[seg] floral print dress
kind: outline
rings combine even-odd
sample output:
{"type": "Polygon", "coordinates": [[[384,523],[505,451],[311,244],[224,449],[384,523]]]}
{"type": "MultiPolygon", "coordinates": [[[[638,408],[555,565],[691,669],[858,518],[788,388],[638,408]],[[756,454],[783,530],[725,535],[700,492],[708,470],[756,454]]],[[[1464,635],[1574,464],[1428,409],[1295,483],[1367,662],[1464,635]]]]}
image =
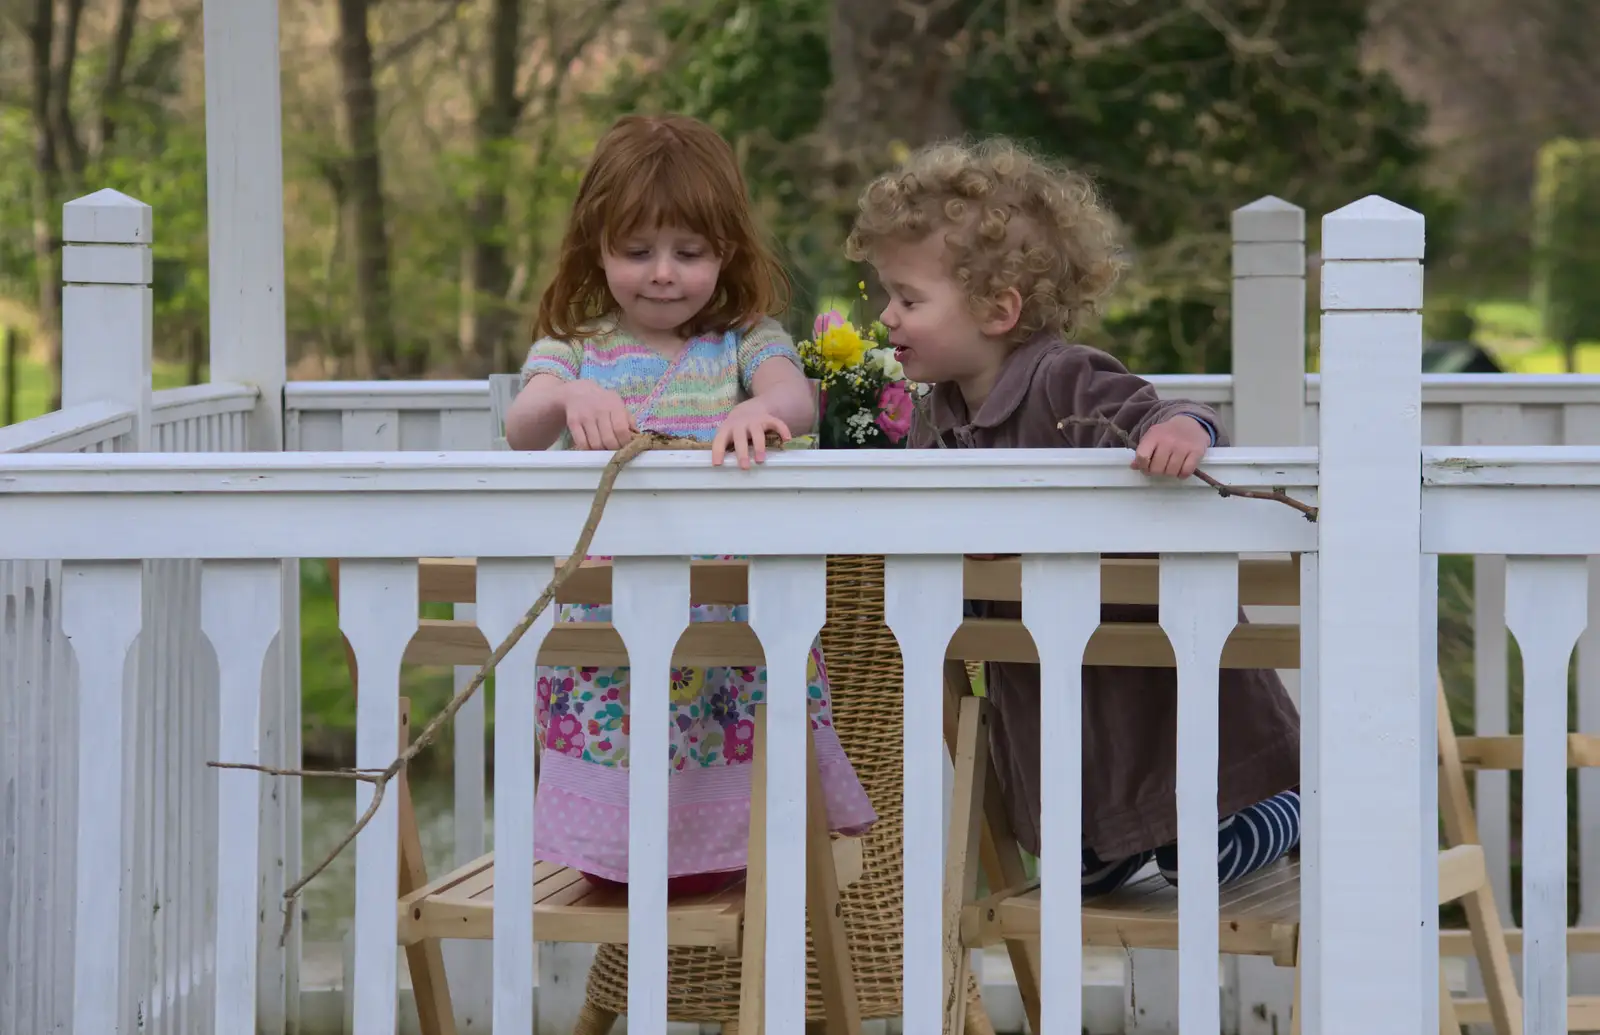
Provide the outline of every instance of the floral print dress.
{"type": "MultiPolygon", "coordinates": [[[[630,681],[628,667],[540,667],[538,673],[539,724],[544,751],[536,799],[535,856],[613,881],[627,881],[630,681]]],[[[755,706],[765,699],[766,675],[764,668],[674,668],[670,685],[668,877],[736,871],[746,866],[755,706]]],[[[769,319],[749,331],[697,336],[672,362],[612,327],[581,341],[542,340],[534,345],[523,371],[525,379],[539,373],[596,381],[620,394],[640,428],[709,441],[730,408],[747,397],[755,368],[770,359],[800,363],[790,339],[769,319]]],[[[819,644],[812,645],[807,682],[811,726],[831,829],[848,835],[864,832],[877,818],[833,728],[827,676],[819,644]]],[[[748,621],[747,606],[693,605],[690,621],[748,621]]],[[[609,605],[562,605],[559,621],[611,621],[609,605]]]]}

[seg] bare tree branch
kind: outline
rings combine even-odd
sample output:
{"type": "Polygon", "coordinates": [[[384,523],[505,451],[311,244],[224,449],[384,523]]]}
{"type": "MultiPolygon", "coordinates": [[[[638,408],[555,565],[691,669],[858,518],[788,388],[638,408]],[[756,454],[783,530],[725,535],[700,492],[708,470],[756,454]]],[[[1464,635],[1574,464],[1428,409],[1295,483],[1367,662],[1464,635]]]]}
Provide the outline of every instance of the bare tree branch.
{"type": "Polygon", "coordinates": [[[447,26],[458,20],[466,0],[449,0],[447,7],[432,20],[391,45],[374,58],[374,71],[380,71],[389,65],[405,58],[447,26]]]}

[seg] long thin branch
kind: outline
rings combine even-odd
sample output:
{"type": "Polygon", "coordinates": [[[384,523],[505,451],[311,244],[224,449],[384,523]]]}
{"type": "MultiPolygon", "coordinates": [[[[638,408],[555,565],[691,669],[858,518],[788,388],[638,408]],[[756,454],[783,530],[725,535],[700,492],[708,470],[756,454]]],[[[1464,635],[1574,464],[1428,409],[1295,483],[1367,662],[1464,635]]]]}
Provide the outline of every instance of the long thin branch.
{"type": "MultiPolygon", "coordinates": [[[[1307,521],[1316,522],[1318,517],[1318,508],[1293,498],[1284,489],[1261,490],[1230,486],[1198,468],[1193,473],[1194,477],[1216,490],[1224,498],[1235,497],[1277,502],[1290,507],[1301,513],[1307,521]]],[[[1070,417],[1058,422],[1058,428],[1064,430],[1070,427],[1086,427],[1109,431],[1130,449],[1136,447],[1130,435],[1107,418],[1097,416],[1093,417],[1070,417]]]]}
{"type": "Polygon", "coordinates": [[[617,477],[626,465],[644,452],[661,449],[706,449],[705,443],[643,431],[614,453],[603,470],[590,510],[574,548],[544,590],[502,643],[496,647],[466,686],[454,696],[407,747],[385,768],[318,770],[290,769],[247,763],[207,762],[211,768],[251,771],[276,776],[337,778],[373,784],[373,799],[352,827],[316,865],[284,892],[284,919],[279,946],[285,943],[292,924],[295,903],[309,883],[328,868],[370,822],[381,805],[389,782],[439,737],[443,729],[484,683],[489,675],[533,625],[584,560],[597,529],[617,477]]]}

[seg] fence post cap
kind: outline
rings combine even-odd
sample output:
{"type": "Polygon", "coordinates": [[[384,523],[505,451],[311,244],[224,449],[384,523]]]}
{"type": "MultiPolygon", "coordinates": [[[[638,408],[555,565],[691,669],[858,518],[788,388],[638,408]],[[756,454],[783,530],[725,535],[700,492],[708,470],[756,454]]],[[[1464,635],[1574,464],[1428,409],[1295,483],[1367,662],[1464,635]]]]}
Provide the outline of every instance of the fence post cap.
{"type": "Polygon", "coordinates": [[[69,243],[120,244],[151,245],[153,236],[152,207],[111,188],[104,188],[89,195],[66,202],[63,211],[63,241],[69,243]]]}
{"type": "Polygon", "coordinates": [[[1422,214],[1377,195],[1369,195],[1323,217],[1322,256],[1323,260],[1344,261],[1420,260],[1424,257],[1425,220],[1422,214]]]}
{"type": "Polygon", "coordinates": [[[1305,239],[1305,212],[1303,208],[1272,195],[1268,195],[1239,208],[1232,213],[1232,236],[1235,243],[1302,243],[1305,239]]]}

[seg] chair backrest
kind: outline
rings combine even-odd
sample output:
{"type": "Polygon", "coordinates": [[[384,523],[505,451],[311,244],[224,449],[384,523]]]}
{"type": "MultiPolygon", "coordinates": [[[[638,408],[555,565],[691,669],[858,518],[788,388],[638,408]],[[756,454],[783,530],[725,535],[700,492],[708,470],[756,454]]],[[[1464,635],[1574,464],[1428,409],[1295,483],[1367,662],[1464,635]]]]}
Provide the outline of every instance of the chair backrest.
{"type": "Polygon", "coordinates": [[[520,374],[492,374],[489,378],[489,385],[491,420],[491,441],[495,450],[506,450],[510,449],[505,436],[505,418],[512,402],[520,389],[522,379],[520,374]]]}

